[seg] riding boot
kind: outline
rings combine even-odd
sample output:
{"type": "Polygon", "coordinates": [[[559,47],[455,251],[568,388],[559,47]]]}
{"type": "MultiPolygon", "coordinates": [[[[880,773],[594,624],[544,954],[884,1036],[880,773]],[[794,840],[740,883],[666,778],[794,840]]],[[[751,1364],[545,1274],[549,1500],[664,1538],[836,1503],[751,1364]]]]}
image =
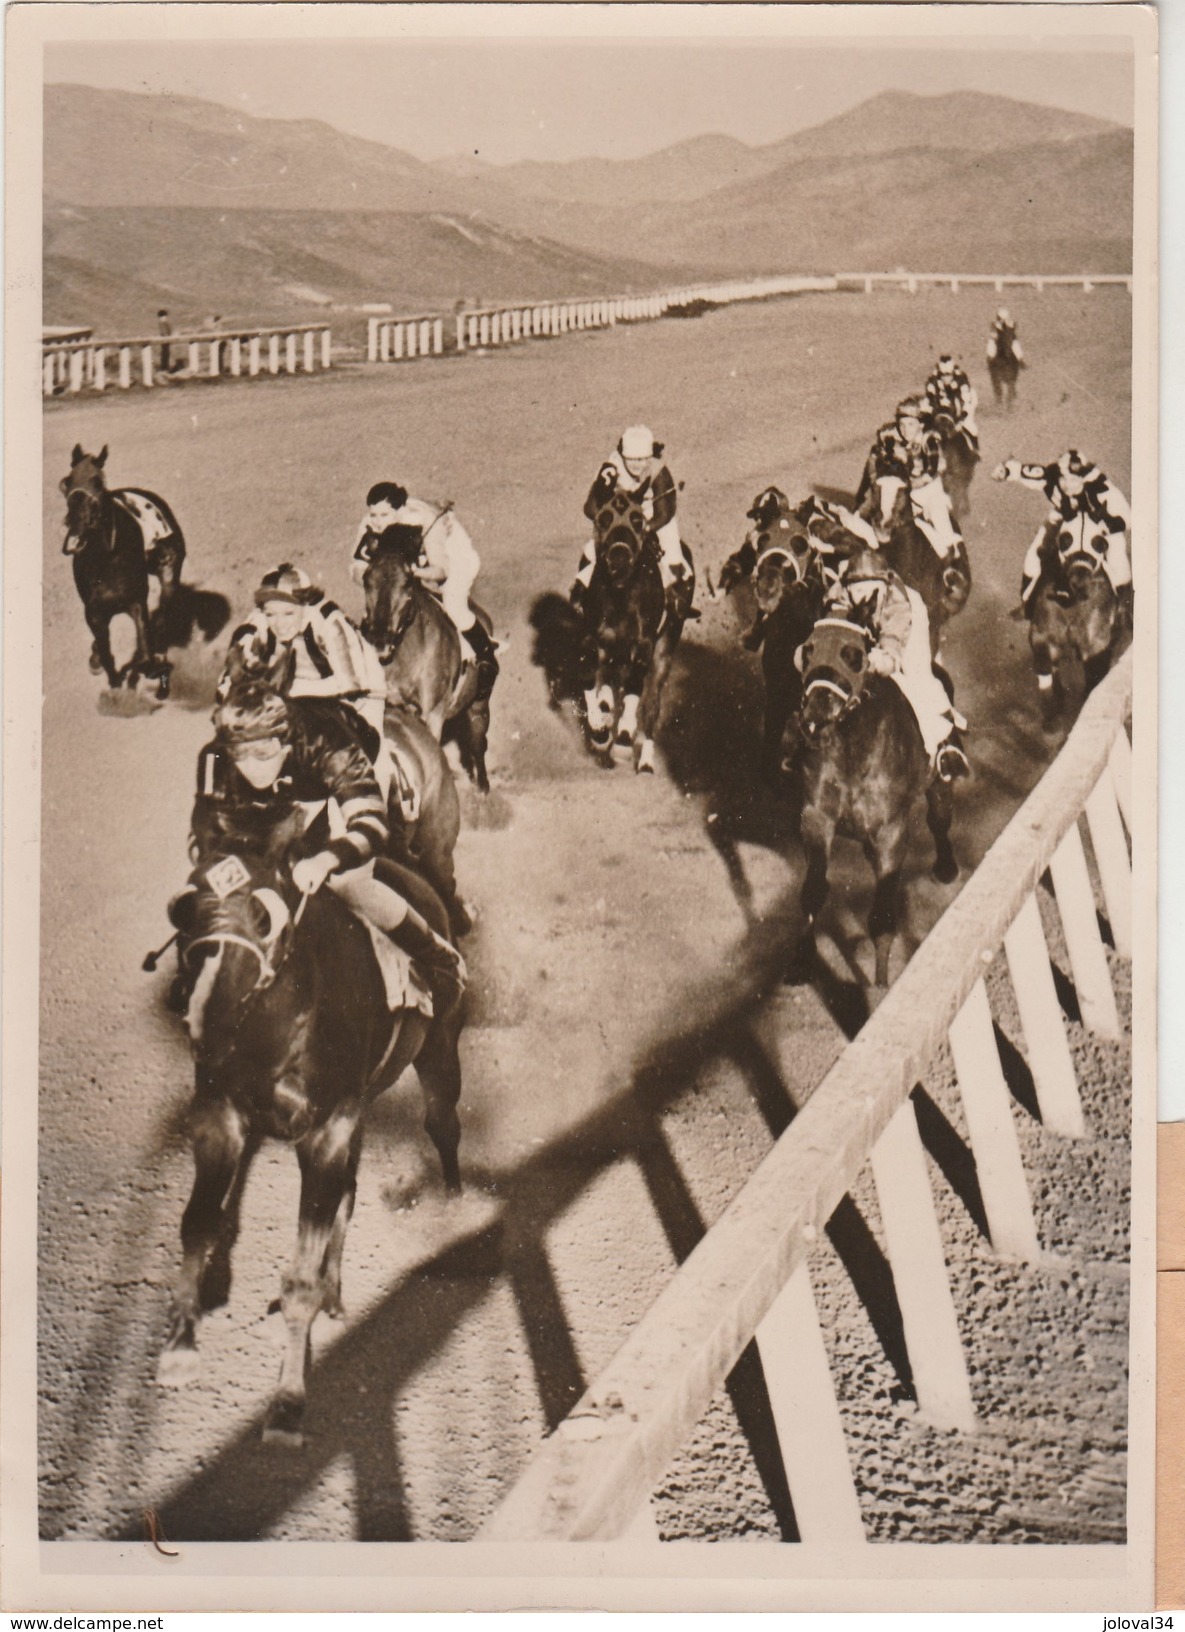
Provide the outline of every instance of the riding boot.
{"type": "Polygon", "coordinates": [[[437,934],[422,916],[409,906],[406,914],[399,924],[386,932],[393,943],[412,958],[422,969],[428,980],[437,1014],[447,1013],[459,1002],[465,991],[467,976],[465,964],[459,952],[447,941],[437,934]]]}
{"type": "Polygon", "coordinates": [[[476,700],[483,701],[490,697],[499,672],[499,666],[496,656],[497,646],[480,622],[476,620],[465,633],[465,638],[473,650],[476,662],[477,686],[476,700]]]}

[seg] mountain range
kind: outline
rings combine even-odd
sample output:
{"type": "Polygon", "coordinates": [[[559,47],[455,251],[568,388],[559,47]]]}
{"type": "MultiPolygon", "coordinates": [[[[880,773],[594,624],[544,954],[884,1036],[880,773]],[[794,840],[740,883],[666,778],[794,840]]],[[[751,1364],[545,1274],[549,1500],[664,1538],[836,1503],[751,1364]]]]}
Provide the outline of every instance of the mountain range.
{"type": "Polygon", "coordinates": [[[216,310],[230,321],[290,321],[382,300],[404,311],[450,306],[459,299],[498,300],[624,290],[722,274],[893,268],[1005,271],[1126,271],[1131,267],[1132,132],[1084,115],[970,91],[930,97],[887,91],[820,125],[760,147],[710,133],[638,159],[488,164],[478,157],[425,161],[387,145],[352,137],[318,121],[265,119],[197,99],[49,84],[44,97],[45,321],[88,321],[142,333],[159,305],[169,306],[178,327],[216,310]]]}

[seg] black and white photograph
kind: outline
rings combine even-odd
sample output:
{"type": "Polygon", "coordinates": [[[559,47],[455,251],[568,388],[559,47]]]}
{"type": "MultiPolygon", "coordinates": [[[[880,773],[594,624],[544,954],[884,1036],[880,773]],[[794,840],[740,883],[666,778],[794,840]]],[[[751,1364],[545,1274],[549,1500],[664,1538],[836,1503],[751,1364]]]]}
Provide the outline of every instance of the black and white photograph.
{"type": "Polygon", "coordinates": [[[1133,1609],[1152,1606],[1157,640],[1156,15],[1135,5],[39,5],[7,13],[8,241],[5,882],[5,1608],[171,1608],[1133,1609]]]}

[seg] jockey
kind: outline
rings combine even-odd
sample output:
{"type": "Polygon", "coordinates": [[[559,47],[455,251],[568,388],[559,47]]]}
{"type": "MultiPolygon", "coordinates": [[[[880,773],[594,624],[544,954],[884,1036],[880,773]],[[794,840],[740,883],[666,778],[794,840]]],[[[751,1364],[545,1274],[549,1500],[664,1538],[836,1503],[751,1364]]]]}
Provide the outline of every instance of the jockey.
{"type": "Polygon", "coordinates": [[[369,760],[337,711],[315,698],[286,698],[266,682],[246,679],[233,687],[214,709],[215,738],[201,750],[192,827],[192,852],[199,858],[229,841],[257,847],[304,806],[332,802],[338,821],[318,815],[304,827],[303,853],[290,869],[294,886],[307,896],[326,884],[363,918],[388,935],[395,945],[425,968],[434,999],[442,1009],[453,1006],[464,990],[466,975],[461,955],[395,890],[374,876],[374,861],[389,843],[386,806],[369,760]]]}
{"type": "Polygon", "coordinates": [[[1023,352],[1017,336],[1016,327],[1007,308],[1001,307],[997,312],[992,322],[986,346],[986,355],[989,362],[994,361],[1001,347],[1001,341],[1005,342],[1005,349],[1010,348],[1011,354],[1020,366],[1024,366],[1023,352]]]}
{"type": "Polygon", "coordinates": [[[894,423],[881,426],[869,455],[861,485],[861,493],[867,493],[881,477],[894,476],[908,484],[915,519],[940,558],[945,559],[963,543],[951,516],[949,498],[940,478],[945,467],[939,435],[926,424],[927,408],[919,397],[908,397],[898,404],[894,423]]]}
{"type": "Polygon", "coordinates": [[[384,670],[373,646],[334,602],[326,599],[301,568],[285,562],[264,575],[255,592],[256,610],[233,634],[216,696],[223,701],[236,683],[247,678],[264,679],[287,697],[337,699],[365,723],[362,739],[370,752],[383,791],[391,789],[392,769],[384,734],[384,715],[387,692],[384,670]]]}
{"type": "Polygon", "coordinates": [[[461,636],[462,654],[476,663],[480,694],[488,698],[498,673],[497,646],[475,614],[470,595],[482,561],[465,527],[458,521],[451,501],[442,504],[413,497],[398,483],[378,482],[367,493],[367,512],[362,521],[353,556],[353,574],[359,581],[375,540],[391,525],[402,524],[421,531],[421,557],[414,570],[417,578],[439,601],[461,636]]]}
{"type": "Polygon", "coordinates": [[[964,370],[949,353],[943,353],[927,379],[924,390],[924,404],[930,416],[940,413],[949,413],[958,430],[964,432],[972,447],[978,448],[978,430],[975,420],[978,398],[969,378],[964,370]]]}
{"type": "MultiPolygon", "coordinates": [[[[613,493],[620,491],[637,503],[660,550],[660,573],[664,590],[675,584],[691,584],[694,567],[688,547],[681,542],[676,512],[676,488],[667,466],[659,462],[663,448],[646,425],[637,425],[626,429],[612,455],[603,463],[585,501],[584,515],[593,521],[613,493]]],[[[578,610],[592,579],[600,541],[594,538],[585,545],[570,598],[578,610]]]]}
{"type": "Polygon", "coordinates": [[[910,704],[936,775],[945,782],[971,773],[958,733],[967,727],[933,668],[930,645],[928,614],[919,595],[903,583],[876,552],[862,551],[852,556],[826,597],[824,615],[845,618],[867,629],[873,640],[868,659],[868,672],[892,677],[910,704]]]}
{"type": "Polygon", "coordinates": [[[1021,593],[1022,606],[1028,607],[1044,567],[1050,564],[1050,530],[1081,515],[1097,526],[1103,567],[1120,603],[1130,612],[1133,598],[1132,576],[1128,550],[1131,515],[1125,496],[1093,463],[1071,448],[1052,464],[1044,466],[1009,459],[992,473],[995,480],[1010,481],[1042,491],[1051,505],[1046,520],[1034,538],[1024,560],[1021,593]]]}

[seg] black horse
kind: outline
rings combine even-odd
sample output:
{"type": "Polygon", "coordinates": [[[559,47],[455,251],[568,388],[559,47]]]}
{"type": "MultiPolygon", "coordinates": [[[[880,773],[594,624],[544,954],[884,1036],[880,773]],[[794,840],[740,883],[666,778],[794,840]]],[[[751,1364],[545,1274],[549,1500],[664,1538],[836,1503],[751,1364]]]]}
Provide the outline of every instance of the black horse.
{"type": "Polygon", "coordinates": [[[961,531],[970,515],[970,488],[980,457],[979,450],[971,434],[957,422],[949,412],[938,412],[933,417],[932,424],[941,441],[944,465],[942,481],[950,501],[951,514],[956,525],[961,531]]]}
{"type": "Polygon", "coordinates": [[[1054,731],[1062,720],[1069,699],[1063,677],[1067,663],[1080,663],[1087,695],[1101,681],[1132,638],[1130,621],[1105,572],[1105,533],[1083,513],[1067,521],[1058,520],[1049,527],[1041,553],[1043,562],[1041,577],[1027,604],[1031,653],[1039,687],[1044,729],[1054,731]]]}
{"type": "MultiPolygon", "coordinates": [[[[300,1444],[311,1324],[319,1312],[341,1316],[341,1252],[353,1206],[365,1108],[414,1062],[424,1091],[426,1129],[439,1155],[447,1191],[459,1193],[460,1003],[435,1016],[413,983],[404,992],[404,1005],[392,1011],[370,932],[328,887],[308,898],[296,895],[283,853],[295,836],[291,825],[272,834],[262,855],[214,850],[201,861],[172,915],[181,928],[181,954],[193,982],[186,1016],[197,1074],[190,1116],[196,1174],[181,1224],[183,1262],[157,1380],[182,1385],[199,1372],[196,1332],[201,1313],[227,1301],[240,1195],[249,1165],[265,1136],[294,1144],[302,1175],[295,1259],[282,1281],[280,1305],[289,1334],[279,1382],[266,1417],[264,1439],[300,1444]]],[[[444,937],[449,935],[448,913],[436,893],[417,875],[386,861],[380,871],[444,937]]]]}
{"type": "Polygon", "coordinates": [[[156,681],[158,696],[167,697],[171,667],[164,654],[164,644],[149,613],[149,573],[157,576],[160,586],[160,628],[167,624],[167,609],[178,587],[185,550],[184,539],[169,507],[156,495],[140,489],[107,490],[103,473],[108,451],[106,444],[97,455],[86,454],[77,443],[72,451],[70,471],[58,485],[66,500],[64,554],[72,557],[75,582],[93,638],[91,669],[105,674],[112,690],[126,683],[134,686],[142,676],[156,681]],[[110,645],[110,621],[121,612],[131,617],[137,643],[131,661],[117,670],[110,645]]]}
{"type": "Polygon", "coordinates": [[[945,559],[939,556],[915,518],[908,482],[892,474],[881,476],[871,483],[859,512],[876,528],[885,560],[907,586],[917,591],[929,614],[932,649],[937,654],[943,625],[964,608],[971,589],[971,569],[966,547],[961,540],[945,559]]]}
{"type": "Polygon", "coordinates": [[[942,882],[952,882],[958,871],[949,836],[953,805],[950,783],[930,779],[929,760],[911,706],[893,679],[868,673],[869,634],[848,620],[827,618],[816,624],[803,651],[803,703],[796,723],[803,743],[788,745],[787,768],[797,763],[802,799],[800,834],[808,863],[801,898],[807,925],[805,954],[813,952],[815,928],[828,894],[828,865],[833,842],[837,833],[859,839],[877,878],[868,931],[875,945],[875,983],[887,985],[891,950],[899,923],[903,867],[908,847],[911,813],[917,797],[925,791],[928,824],[936,845],[935,877],[942,882]]]}
{"type": "Polygon", "coordinates": [[[1019,372],[1026,364],[1017,354],[1014,331],[1009,328],[993,330],[987,352],[987,363],[995,401],[998,406],[1002,404],[1009,413],[1015,405],[1019,372]]]}
{"type": "Polygon", "coordinates": [[[662,586],[658,545],[641,510],[627,495],[618,492],[604,506],[612,514],[598,518],[597,558],[584,603],[578,668],[589,748],[607,760],[614,745],[631,749],[636,772],[654,771],[654,738],[660,716],[662,695],[695,588],[690,578],[671,595],[662,586]]]}

